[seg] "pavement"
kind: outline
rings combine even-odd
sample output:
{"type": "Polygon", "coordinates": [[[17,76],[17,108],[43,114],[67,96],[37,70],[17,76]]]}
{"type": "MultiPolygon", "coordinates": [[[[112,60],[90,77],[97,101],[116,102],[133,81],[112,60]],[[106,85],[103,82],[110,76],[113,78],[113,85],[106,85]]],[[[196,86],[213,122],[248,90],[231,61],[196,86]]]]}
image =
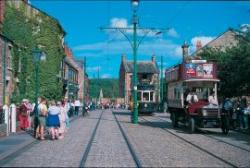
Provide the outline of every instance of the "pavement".
{"type": "MultiPolygon", "coordinates": [[[[11,133],[9,136],[1,137],[0,140],[0,166],[2,161],[7,162],[5,161],[12,159],[7,157],[14,154],[17,155],[18,155],[18,151],[20,150],[24,151],[26,146],[36,144],[40,142],[40,141],[35,139],[33,136],[33,129],[28,129],[30,130],[22,131],[22,130],[15,133],[11,133]]],[[[70,118],[70,122],[74,120],[78,117],[74,117],[70,118]]]]}

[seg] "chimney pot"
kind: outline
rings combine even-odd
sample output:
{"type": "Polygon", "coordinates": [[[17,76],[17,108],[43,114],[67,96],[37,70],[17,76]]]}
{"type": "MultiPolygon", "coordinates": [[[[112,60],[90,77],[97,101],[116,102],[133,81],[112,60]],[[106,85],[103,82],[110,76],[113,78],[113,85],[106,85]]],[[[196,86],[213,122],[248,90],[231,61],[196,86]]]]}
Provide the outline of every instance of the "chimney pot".
{"type": "Polygon", "coordinates": [[[199,39],[196,43],[196,50],[200,50],[198,49],[202,48],[202,44],[200,40],[199,39]]]}

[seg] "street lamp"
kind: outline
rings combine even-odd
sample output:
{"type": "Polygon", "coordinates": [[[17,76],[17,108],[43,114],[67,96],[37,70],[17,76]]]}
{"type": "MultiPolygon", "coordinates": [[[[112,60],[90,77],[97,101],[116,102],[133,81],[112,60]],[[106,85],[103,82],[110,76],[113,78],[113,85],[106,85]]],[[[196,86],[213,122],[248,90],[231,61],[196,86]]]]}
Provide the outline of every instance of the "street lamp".
{"type": "Polygon", "coordinates": [[[155,35],[159,35],[163,33],[165,31],[169,30],[169,28],[138,28],[138,22],[137,11],[139,4],[139,0],[131,0],[132,10],[133,8],[133,13],[132,22],[133,26],[132,28],[124,27],[126,28],[116,27],[110,27],[106,28],[102,27],[99,29],[104,30],[117,30],[124,35],[124,36],[129,42],[133,50],[133,68],[134,66],[133,73],[133,77],[132,82],[133,86],[132,90],[133,98],[133,108],[131,118],[132,123],[137,124],[138,122],[138,112],[137,93],[137,51],[139,46],[145,37],[151,32],[155,32],[155,35]],[[132,40],[125,34],[126,30],[131,30],[133,31],[133,35],[132,40]],[[137,37],[137,30],[141,31],[144,35],[138,40],[137,37]]]}
{"type": "Polygon", "coordinates": [[[139,1],[137,0],[132,0],[133,14],[133,55],[134,63],[133,80],[133,108],[132,119],[132,123],[137,124],[138,122],[138,114],[137,97],[137,26],[138,22],[137,13],[137,8],[139,4],[139,1]]]}
{"type": "Polygon", "coordinates": [[[42,61],[46,60],[46,56],[44,52],[43,52],[38,48],[34,48],[32,52],[33,56],[33,62],[35,66],[35,106],[34,113],[35,111],[34,124],[34,135],[36,135],[36,129],[38,125],[38,103],[39,87],[40,83],[39,82],[39,71],[40,61],[42,61]]]}

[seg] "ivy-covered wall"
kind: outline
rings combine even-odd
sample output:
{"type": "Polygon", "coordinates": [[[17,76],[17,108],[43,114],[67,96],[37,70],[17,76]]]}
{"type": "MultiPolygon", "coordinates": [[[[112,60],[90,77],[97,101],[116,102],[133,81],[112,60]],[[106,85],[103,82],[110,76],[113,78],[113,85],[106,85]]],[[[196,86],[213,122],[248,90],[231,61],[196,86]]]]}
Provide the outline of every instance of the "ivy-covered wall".
{"type": "Polygon", "coordinates": [[[35,65],[33,61],[32,51],[37,45],[46,55],[46,60],[40,62],[40,95],[45,97],[49,99],[54,99],[58,100],[62,98],[62,81],[58,79],[61,69],[61,62],[64,57],[64,52],[62,44],[62,39],[64,35],[64,32],[58,22],[54,18],[50,17],[44,13],[40,12],[36,9],[35,10],[39,12],[34,13],[29,17],[27,14],[27,7],[31,8],[28,4],[22,3],[18,8],[10,3],[6,3],[3,27],[2,31],[4,35],[10,39],[15,43],[14,47],[12,51],[13,63],[13,67],[14,75],[13,80],[15,81],[15,90],[12,97],[12,101],[19,102],[23,98],[27,98],[34,101],[35,99],[35,65]],[[16,82],[14,79],[18,78],[20,82],[16,82]]]}

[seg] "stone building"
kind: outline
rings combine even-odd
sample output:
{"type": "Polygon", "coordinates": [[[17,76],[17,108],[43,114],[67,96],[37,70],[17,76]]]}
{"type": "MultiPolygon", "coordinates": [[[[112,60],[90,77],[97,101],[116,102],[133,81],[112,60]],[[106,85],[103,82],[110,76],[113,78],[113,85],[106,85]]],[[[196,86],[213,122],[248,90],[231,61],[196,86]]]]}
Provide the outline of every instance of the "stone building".
{"type": "MultiPolygon", "coordinates": [[[[155,56],[152,56],[152,57],[151,61],[138,61],[137,64],[137,71],[138,87],[144,84],[152,85],[155,89],[155,95],[154,93],[155,100],[159,101],[160,96],[159,93],[159,70],[157,65],[155,56]]],[[[133,84],[132,83],[133,65],[133,61],[127,61],[125,55],[122,55],[122,58],[120,66],[119,77],[119,91],[120,97],[124,97],[124,102],[128,104],[132,99],[132,88],[133,84]]]]}
{"type": "Polygon", "coordinates": [[[200,41],[197,41],[196,47],[196,51],[190,55],[189,56],[197,58],[200,58],[200,56],[199,54],[203,52],[205,48],[206,49],[209,48],[220,51],[226,51],[227,48],[231,48],[232,47],[237,46],[237,43],[238,45],[240,39],[242,39],[244,40],[243,32],[240,31],[235,29],[229,28],[229,29],[219,35],[214,39],[205,45],[203,47],[200,41]]]}

